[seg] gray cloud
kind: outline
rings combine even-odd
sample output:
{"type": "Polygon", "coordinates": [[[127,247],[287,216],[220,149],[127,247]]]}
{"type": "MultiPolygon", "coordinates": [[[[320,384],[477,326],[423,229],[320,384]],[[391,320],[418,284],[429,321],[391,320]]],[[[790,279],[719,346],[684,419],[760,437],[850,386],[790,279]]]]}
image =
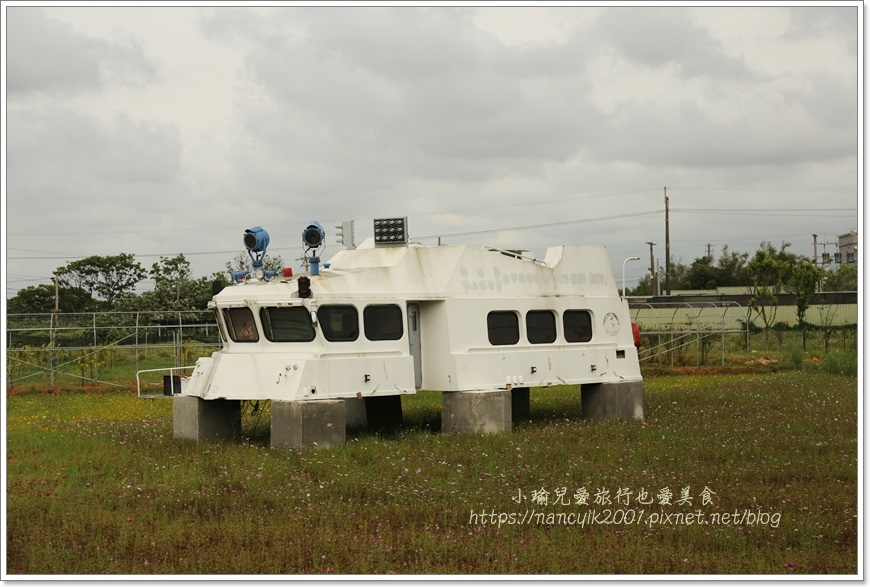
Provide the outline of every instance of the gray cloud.
{"type": "MultiPolygon", "coordinates": [[[[749,68],[743,60],[729,57],[724,53],[720,42],[707,31],[691,21],[689,8],[672,8],[635,7],[607,10],[603,12],[596,30],[596,37],[602,45],[611,48],[630,61],[651,68],[659,69],[669,66],[675,67],[683,77],[690,78],[702,77],[722,81],[755,81],[760,77],[749,68]]],[[[727,8],[710,8],[727,14],[727,8]]]]}
{"type": "Polygon", "coordinates": [[[91,38],[76,32],[72,27],[46,16],[43,8],[7,7],[7,87],[10,93],[57,92],[80,92],[97,90],[107,83],[141,84],[155,77],[158,68],[145,57],[141,44],[131,39],[109,41],[91,38]]]}
{"type": "MultiPolygon", "coordinates": [[[[856,150],[857,81],[841,74],[855,60],[836,44],[856,26],[840,11],[815,23],[803,13],[791,19],[789,34],[806,28],[848,66],[810,69],[789,53],[753,54],[777,41],[761,26],[758,41],[745,48],[723,28],[715,36],[681,8],[598,9],[571,33],[547,44],[512,44],[474,25],[474,10],[463,8],[226,8],[196,9],[196,30],[181,17],[164,31],[126,23],[124,13],[82,8],[105,28],[66,25],[53,10],[9,8],[7,210],[11,247],[83,255],[119,252],[188,254],[200,276],[222,268],[228,251],[240,248],[242,229],[259,224],[271,231],[273,252],[295,259],[302,226],[315,217],[327,226],[355,218],[358,238],[366,237],[372,216],[390,214],[409,215],[413,236],[429,236],[607,217],[611,220],[453,237],[447,241],[536,249],[559,243],[605,243],[617,268],[625,256],[647,253],[644,240],[664,241],[661,215],[627,216],[662,208],[662,186],[669,186],[673,206],[811,207],[818,203],[840,208],[854,203],[858,162],[856,150]],[[172,75],[158,79],[160,63],[172,63],[172,75]],[[118,89],[131,82],[142,84],[140,93],[118,89]]],[[[707,242],[752,250],[763,239],[852,228],[853,219],[712,217],[685,212],[674,214],[673,255],[690,262],[707,242]]],[[[40,276],[65,261],[46,260],[40,276]]],[[[788,41],[807,51],[799,35],[788,41]]]]}

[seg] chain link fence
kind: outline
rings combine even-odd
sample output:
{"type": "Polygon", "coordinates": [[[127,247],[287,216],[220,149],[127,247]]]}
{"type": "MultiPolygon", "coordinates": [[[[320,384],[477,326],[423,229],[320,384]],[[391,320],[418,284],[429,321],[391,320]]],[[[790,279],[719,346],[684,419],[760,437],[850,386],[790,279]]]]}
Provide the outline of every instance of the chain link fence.
{"type": "Polygon", "coordinates": [[[99,384],[127,387],[138,370],[154,366],[179,366],[192,364],[198,357],[207,355],[221,348],[218,329],[212,311],[177,311],[173,312],[123,312],[27,314],[11,314],[7,316],[6,345],[6,366],[7,384],[11,386],[33,384],[54,386],[62,382],[76,381],[82,384],[99,384]]]}
{"type": "MultiPolygon", "coordinates": [[[[63,384],[129,386],[140,370],[193,365],[200,358],[222,348],[217,325],[212,311],[177,311],[173,312],[124,312],[25,314],[7,315],[6,346],[6,381],[9,386],[53,387],[63,384]]],[[[748,307],[732,301],[700,302],[630,302],[631,319],[640,326],[643,340],[640,356],[642,364],[666,366],[702,365],[716,363],[726,364],[729,352],[748,350],[752,333],[761,330],[748,307]]],[[[806,318],[813,328],[823,333],[826,351],[832,333],[841,332],[846,347],[846,334],[858,324],[858,303],[816,304],[807,310],[806,318]]],[[[779,326],[793,329],[796,322],[794,306],[778,307],[779,326]]]]}
{"type": "MultiPolygon", "coordinates": [[[[725,365],[728,360],[728,353],[749,353],[751,335],[761,332],[763,325],[757,314],[737,301],[719,301],[629,302],[632,319],[640,328],[643,342],[640,353],[640,362],[662,366],[708,365],[714,362],[725,365]]],[[[845,338],[858,322],[858,303],[825,304],[812,304],[806,311],[805,320],[807,328],[822,333],[826,346],[835,331],[845,338]]],[[[797,329],[797,306],[784,305],[777,307],[776,323],[773,327],[774,337],[781,336],[784,331],[797,329]]]]}

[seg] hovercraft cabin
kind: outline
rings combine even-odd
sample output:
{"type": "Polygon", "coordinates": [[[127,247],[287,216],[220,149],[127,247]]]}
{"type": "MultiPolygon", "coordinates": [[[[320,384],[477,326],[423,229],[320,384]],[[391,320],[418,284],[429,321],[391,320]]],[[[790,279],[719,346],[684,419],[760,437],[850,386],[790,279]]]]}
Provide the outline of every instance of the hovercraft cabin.
{"type": "Polygon", "coordinates": [[[508,432],[515,417],[529,414],[529,388],[580,384],[583,417],[644,418],[644,392],[635,339],[626,301],[619,296],[603,246],[558,246],[549,249],[543,261],[509,251],[463,245],[421,245],[408,241],[406,218],[376,219],[374,238],[336,254],[328,263],[321,264],[318,252],[326,237],[321,225],[313,221],[302,233],[310,270],[298,275],[268,275],[263,264],[270,236],[260,226],[246,231],[243,239],[253,263],[253,272],[233,274],[235,283],[217,292],[212,300],[224,347],[188,368],[189,376],[168,378],[167,393],[174,398],[174,435],[200,439],[235,436],[241,428],[241,400],[271,400],[271,445],[297,447],[343,443],[346,425],[401,422],[401,396],[425,389],[442,391],[442,432],[508,432]]]}

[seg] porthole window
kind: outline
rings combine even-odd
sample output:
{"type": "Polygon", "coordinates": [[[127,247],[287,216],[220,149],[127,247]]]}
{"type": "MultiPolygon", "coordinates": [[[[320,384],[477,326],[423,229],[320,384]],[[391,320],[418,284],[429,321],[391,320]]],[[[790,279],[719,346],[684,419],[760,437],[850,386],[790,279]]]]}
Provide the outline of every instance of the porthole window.
{"type": "Polygon", "coordinates": [[[351,305],[327,305],[319,308],[317,312],[318,320],[325,338],[331,342],[347,342],[357,340],[359,335],[359,321],[357,308],[351,305]]]}
{"type": "Polygon", "coordinates": [[[565,340],[568,342],[589,342],[592,338],[592,320],[590,312],[585,310],[567,310],[563,315],[563,321],[565,340]]]}
{"type": "Polygon", "coordinates": [[[528,341],[532,344],[546,344],[555,342],[556,338],[556,320],[553,311],[543,310],[545,311],[529,311],[526,315],[526,328],[528,341]]]}
{"type": "Polygon", "coordinates": [[[487,325],[489,342],[493,345],[511,345],[516,344],[519,340],[519,321],[516,313],[511,311],[492,311],[487,316],[487,325]]]}
{"type": "Polygon", "coordinates": [[[370,305],[365,308],[363,318],[365,335],[367,339],[372,341],[393,340],[401,339],[403,335],[403,322],[402,309],[397,305],[391,304],[389,305],[370,305]]]}
{"type": "Polygon", "coordinates": [[[265,338],[272,342],[310,342],[314,340],[315,333],[309,312],[305,307],[297,306],[293,307],[268,307],[260,309],[260,320],[263,327],[265,338]]]}

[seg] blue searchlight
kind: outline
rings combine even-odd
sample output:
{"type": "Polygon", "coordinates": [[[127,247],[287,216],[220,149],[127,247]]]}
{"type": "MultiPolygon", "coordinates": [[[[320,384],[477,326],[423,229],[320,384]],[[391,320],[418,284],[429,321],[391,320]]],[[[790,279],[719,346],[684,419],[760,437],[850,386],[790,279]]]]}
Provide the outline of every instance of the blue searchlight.
{"type": "Polygon", "coordinates": [[[269,236],[266,230],[258,226],[245,231],[243,239],[244,244],[252,261],[252,265],[254,269],[262,268],[263,261],[269,242],[269,236]]]}
{"type": "Polygon", "coordinates": [[[306,248],[306,252],[311,252],[310,263],[312,276],[319,275],[319,269],[320,259],[317,255],[316,250],[324,244],[325,240],[325,231],[318,221],[312,221],[304,230],[302,236],[304,244],[306,248]]]}
{"type": "Polygon", "coordinates": [[[303,232],[303,242],[308,249],[315,249],[321,247],[325,240],[325,231],[318,221],[312,221],[305,229],[303,232]]]}

